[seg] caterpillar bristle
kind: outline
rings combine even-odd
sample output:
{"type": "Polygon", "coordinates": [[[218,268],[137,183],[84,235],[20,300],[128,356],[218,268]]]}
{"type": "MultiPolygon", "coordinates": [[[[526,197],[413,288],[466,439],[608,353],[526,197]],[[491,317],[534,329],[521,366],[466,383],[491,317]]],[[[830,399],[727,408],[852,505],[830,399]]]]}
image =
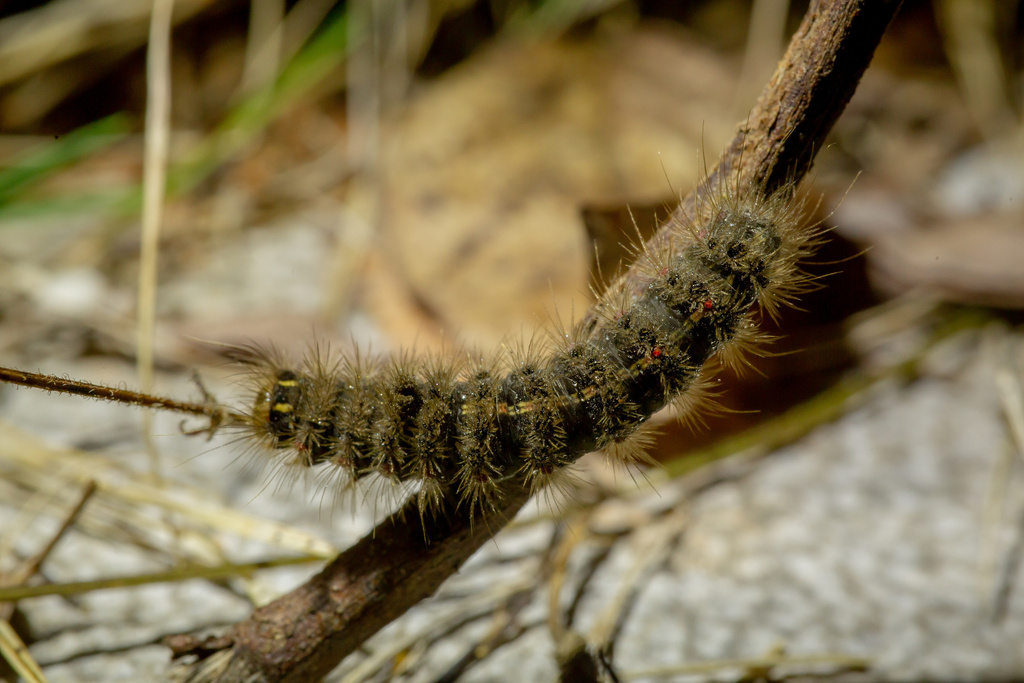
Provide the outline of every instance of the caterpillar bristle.
{"type": "Polygon", "coordinates": [[[717,386],[716,370],[721,361],[715,359],[704,368],[702,372],[695,380],[690,390],[677,396],[669,403],[668,410],[671,417],[685,428],[692,432],[702,431],[708,429],[708,418],[716,417],[728,412],[728,408],[721,403],[718,399],[721,393],[717,386]]]}
{"type": "Polygon", "coordinates": [[[583,483],[575,463],[561,468],[548,476],[539,487],[532,489],[532,493],[536,496],[538,503],[542,502],[552,512],[560,515],[566,512],[578,499],[578,493],[583,483]]]}
{"type": "Polygon", "coordinates": [[[656,466],[657,462],[650,454],[659,434],[659,429],[646,423],[638,430],[620,440],[607,445],[602,451],[607,463],[616,468],[641,465],[648,466],[656,466]]]}
{"type": "Polygon", "coordinates": [[[714,360],[717,364],[731,371],[738,376],[744,376],[748,371],[759,372],[758,368],[751,359],[756,356],[769,356],[774,354],[768,348],[778,337],[764,332],[756,322],[748,318],[737,327],[732,341],[728,344],[724,345],[714,360]]]}

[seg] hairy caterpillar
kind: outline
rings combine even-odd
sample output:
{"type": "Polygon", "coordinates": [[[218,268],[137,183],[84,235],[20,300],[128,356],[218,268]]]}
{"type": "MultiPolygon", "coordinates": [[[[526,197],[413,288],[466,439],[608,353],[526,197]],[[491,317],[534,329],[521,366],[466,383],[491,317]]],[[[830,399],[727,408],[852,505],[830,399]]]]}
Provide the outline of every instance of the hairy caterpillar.
{"type": "Polygon", "coordinates": [[[246,367],[252,396],[248,406],[232,418],[259,451],[284,468],[322,466],[344,488],[372,474],[390,482],[416,484],[420,514],[432,512],[446,496],[454,495],[468,514],[495,503],[499,481],[515,476],[536,491],[551,483],[583,453],[604,449],[633,459],[639,455],[631,439],[650,415],[672,402],[686,409],[706,378],[704,367],[716,354],[728,362],[758,338],[753,312],[759,308],[771,317],[803,287],[797,261],[815,246],[817,230],[800,226],[800,204],[792,201],[792,185],[771,194],[727,189],[699,199],[693,220],[677,220],[661,245],[636,247],[644,278],[642,287],[615,284],[599,298],[590,316],[570,330],[554,333],[547,354],[538,353],[533,345],[496,357],[465,351],[447,358],[417,359],[404,354],[379,363],[358,356],[334,361],[314,347],[301,362],[293,363],[271,349],[249,348],[234,354],[246,367]]]}

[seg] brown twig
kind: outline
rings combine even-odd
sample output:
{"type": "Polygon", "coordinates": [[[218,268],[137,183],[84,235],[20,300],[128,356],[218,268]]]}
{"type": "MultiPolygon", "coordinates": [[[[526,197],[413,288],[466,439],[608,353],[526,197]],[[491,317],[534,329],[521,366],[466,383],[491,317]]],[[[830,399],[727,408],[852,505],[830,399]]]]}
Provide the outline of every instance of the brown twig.
{"type": "MultiPolygon", "coordinates": [[[[509,521],[529,497],[523,481],[502,483],[502,504],[471,521],[465,512],[450,504],[433,517],[421,521],[415,499],[378,526],[375,531],[335,559],[322,572],[292,592],[262,608],[217,640],[176,639],[174,657],[192,654],[202,658],[180,671],[183,680],[233,682],[317,681],[374,633],[436,590],[478,548],[509,521]]],[[[883,33],[902,0],[818,0],[813,2],[773,77],[733,141],[705,182],[676,209],[684,215],[693,215],[697,192],[714,194],[725,181],[736,188],[757,187],[768,193],[804,177],[825,137],[851,97],[883,33]]],[[[663,229],[652,240],[671,239],[663,229]]],[[[623,275],[630,282],[640,281],[634,272],[623,275]]]]}
{"type": "MultiPolygon", "coordinates": [[[[76,503],[65,516],[60,526],[43,548],[16,570],[7,575],[0,575],[0,587],[15,586],[23,585],[40,570],[43,563],[47,559],[58,543],[77,520],[85,506],[97,489],[96,481],[89,480],[85,485],[76,503]]],[[[0,602],[0,620],[9,620],[16,604],[12,602],[0,602]]]]}
{"type": "Polygon", "coordinates": [[[19,370],[0,366],[0,382],[107,401],[207,417],[214,423],[209,431],[216,431],[216,427],[226,420],[237,419],[235,415],[211,399],[201,404],[185,402],[141,392],[45,374],[19,370]]]}
{"type": "MultiPolygon", "coordinates": [[[[0,588],[23,585],[32,577],[37,574],[58,543],[75,523],[88,502],[97,490],[96,481],[89,480],[85,485],[76,503],[67,513],[57,531],[51,535],[49,541],[33,556],[16,569],[5,574],[0,572],[0,588]]],[[[0,680],[6,680],[15,672],[27,679],[32,675],[37,679],[42,677],[41,671],[22,641],[19,633],[11,624],[17,605],[14,601],[0,601],[0,622],[8,632],[0,637],[6,641],[7,646],[14,649],[13,657],[10,649],[5,650],[4,656],[0,658],[0,680]]]]}

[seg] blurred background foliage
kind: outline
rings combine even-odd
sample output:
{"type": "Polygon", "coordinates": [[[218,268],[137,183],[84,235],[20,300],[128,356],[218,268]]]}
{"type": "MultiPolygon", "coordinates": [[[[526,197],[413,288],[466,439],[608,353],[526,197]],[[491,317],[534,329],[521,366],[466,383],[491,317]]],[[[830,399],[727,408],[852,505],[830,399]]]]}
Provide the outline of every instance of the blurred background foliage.
{"type": "MultiPolygon", "coordinates": [[[[159,389],[187,393],[190,369],[223,361],[209,343],[269,342],[301,354],[313,336],[344,350],[354,341],[375,351],[450,349],[458,342],[492,349],[557,317],[566,323],[588,307],[589,289],[631,258],[622,245],[653,230],[735,133],[808,6],[781,0],[175,0],[172,20],[167,195],[161,214],[156,346],[159,389]]],[[[784,444],[843,411],[849,398],[879,376],[911,376],[925,348],[952,330],[997,318],[1017,322],[1024,305],[1024,14],[1015,0],[907,0],[804,187],[810,218],[836,227],[811,270],[825,285],[784,316],[780,342],[743,377],[723,375],[720,402],[733,409],[696,433],[667,421],[651,453],[676,475],[731,451],[784,444]]],[[[0,1],[0,355],[5,363],[116,384],[132,383],[141,219],[150,0],[0,1]]],[[[105,419],[72,419],[62,410],[22,409],[17,424],[94,450],[125,437],[105,419]]],[[[21,507],[52,483],[52,466],[40,458],[6,461],[3,499],[21,507]]],[[[203,558],[137,532],[148,562],[203,558]]],[[[280,529],[261,530],[277,549],[332,551],[307,539],[282,545],[280,529]]],[[[230,397],[230,370],[218,366],[203,373],[218,395],[230,397]]],[[[171,476],[205,481],[226,478],[181,469],[171,476]]],[[[308,501],[298,499],[292,520],[308,518],[308,501]]],[[[124,541],[113,524],[99,532],[124,541]]],[[[136,445],[129,467],[142,470],[136,445]]]]}

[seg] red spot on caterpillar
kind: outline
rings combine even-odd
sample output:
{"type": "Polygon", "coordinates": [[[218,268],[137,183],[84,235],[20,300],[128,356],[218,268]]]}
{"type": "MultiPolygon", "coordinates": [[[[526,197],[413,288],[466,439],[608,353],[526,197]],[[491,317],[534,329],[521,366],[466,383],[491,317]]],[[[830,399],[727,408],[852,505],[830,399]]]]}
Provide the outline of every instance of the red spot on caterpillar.
{"type": "Polygon", "coordinates": [[[713,300],[709,299],[708,299],[704,301],[703,306],[705,311],[709,311],[713,309],[714,305],[714,304],[713,300]]]}
{"type": "Polygon", "coordinates": [[[651,355],[654,358],[660,358],[663,352],[661,348],[659,347],[654,347],[652,350],[651,355]]]}

